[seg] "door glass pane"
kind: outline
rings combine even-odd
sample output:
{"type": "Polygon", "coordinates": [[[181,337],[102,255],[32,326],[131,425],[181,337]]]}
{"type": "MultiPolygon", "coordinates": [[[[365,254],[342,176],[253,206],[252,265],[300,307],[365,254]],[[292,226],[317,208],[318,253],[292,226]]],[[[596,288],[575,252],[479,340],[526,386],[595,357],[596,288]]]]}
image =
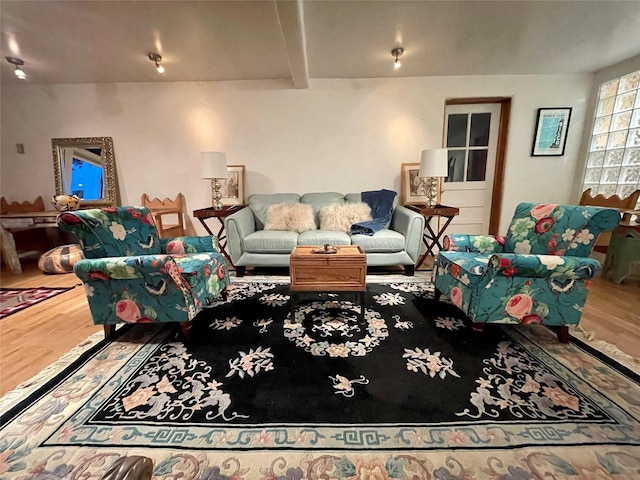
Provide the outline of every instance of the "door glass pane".
{"type": "Polygon", "coordinates": [[[491,114],[488,113],[471,114],[471,124],[469,144],[471,146],[488,146],[489,142],[489,137],[491,114]]]}
{"type": "Polygon", "coordinates": [[[467,171],[467,181],[485,181],[486,167],[488,154],[488,150],[482,149],[484,150],[469,150],[469,159],[467,171]]]}
{"type": "Polygon", "coordinates": [[[468,116],[467,114],[452,114],[448,116],[447,139],[447,147],[465,147],[466,145],[467,120],[468,116]]]}
{"type": "Polygon", "coordinates": [[[465,150],[449,150],[448,155],[448,175],[444,182],[462,182],[464,179],[465,153],[465,150]]]}

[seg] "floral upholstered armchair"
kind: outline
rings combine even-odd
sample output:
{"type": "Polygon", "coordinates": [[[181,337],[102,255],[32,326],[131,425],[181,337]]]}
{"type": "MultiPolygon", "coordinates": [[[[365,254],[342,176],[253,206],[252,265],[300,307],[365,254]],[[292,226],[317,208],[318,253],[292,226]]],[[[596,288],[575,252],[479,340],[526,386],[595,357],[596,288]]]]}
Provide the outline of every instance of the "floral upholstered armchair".
{"type": "Polygon", "coordinates": [[[160,238],[150,211],[145,207],[123,206],[111,208],[92,209],[61,213],[57,219],[60,229],[73,233],[77,237],[86,258],[75,264],[74,271],[84,285],[94,324],[103,325],[107,339],[113,334],[117,323],[180,322],[183,334],[188,338],[192,319],[207,305],[220,295],[226,300],[226,289],[230,282],[225,259],[219,251],[216,236],[160,238]]]}
{"type": "Polygon", "coordinates": [[[482,331],[486,323],[521,324],[541,324],[555,327],[561,342],[569,341],[568,326],[579,324],[587,296],[589,283],[600,267],[600,262],[588,257],[600,232],[613,229],[620,222],[620,214],[617,210],[599,207],[522,203],[517,206],[506,237],[479,235],[450,235],[444,238],[444,249],[439,254],[434,265],[436,301],[442,293],[471,319],[473,330],[482,331]]]}

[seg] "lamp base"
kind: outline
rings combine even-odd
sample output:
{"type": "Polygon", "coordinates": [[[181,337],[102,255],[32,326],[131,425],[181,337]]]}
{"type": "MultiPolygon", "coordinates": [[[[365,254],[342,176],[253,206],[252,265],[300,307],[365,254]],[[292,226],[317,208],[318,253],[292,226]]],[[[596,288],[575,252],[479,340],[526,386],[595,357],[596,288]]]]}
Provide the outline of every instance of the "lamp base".
{"type": "Polygon", "coordinates": [[[219,179],[213,179],[211,184],[212,192],[212,205],[213,209],[218,210],[222,209],[223,205],[220,200],[222,196],[220,192],[221,185],[219,179]]]}
{"type": "Polygon", "coordinates": [[[438,179],[435,177],[428,177],[427,182],[426,198],[427,198],[425,205],[430,208],[436,207],[437,203],[437,197],[438,193],[437,191],[438,179]]]}

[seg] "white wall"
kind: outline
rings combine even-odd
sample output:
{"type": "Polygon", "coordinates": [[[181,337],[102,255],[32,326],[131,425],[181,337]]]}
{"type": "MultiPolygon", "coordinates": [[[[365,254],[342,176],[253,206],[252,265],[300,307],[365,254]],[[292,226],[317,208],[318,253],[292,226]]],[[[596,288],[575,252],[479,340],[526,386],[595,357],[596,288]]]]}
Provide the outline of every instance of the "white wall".
{"type": "MultiPolygon", "coordinates": [[[[1,92],[1,192],[9,201],[33,200],[38,194],[47,198],[54,193],[51,137],[113,136],[122,204],[137,204],[143,192],[162,198],[184,193],[187,200],[187,212],[210,205],[208,182],[200,178],[200,151],[213,150],[226,152],[229,163],[246,165],[246,193],[336,191],[343,193],[382,188],[400,190],[400,163],[418,161],[421,149],[441,146],[444,103],[448,98],[506,96],[513,98],[507,156],[501,230],[503,234],[517,202],[571,202],[587,98],[592,86],[593,75],[556,75],[552,76],[493,76],[350,80],[344,79],[311,80],[309,89],[292,89],[287,81],[224,82],[33,85],[4,85],[1,92]],[[574,107],[564,157],[529,157],[537,110],[541,107],[574,107]],[[25,154],[17,154],[15,143],[24,143],[25,154]]],[[[195,231],[205,233],[199,224],[195,231]]]]}

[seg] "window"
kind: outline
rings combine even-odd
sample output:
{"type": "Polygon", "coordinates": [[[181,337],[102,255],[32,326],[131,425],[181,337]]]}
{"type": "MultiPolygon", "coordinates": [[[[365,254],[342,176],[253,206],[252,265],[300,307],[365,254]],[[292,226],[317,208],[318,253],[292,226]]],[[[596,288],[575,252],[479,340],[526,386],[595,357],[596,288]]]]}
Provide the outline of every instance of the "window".
{"type": "Polygon", "coordinates": [[[640,71],[636,71],[620,78],[608,81],[601,85],[598,94],[593,131],[590,139],[589,150],[583,186],[583,191],[592,188],[592,195],[601,194],[607,197],[614,195],[624,198],[640,188],[640,71]]]}

